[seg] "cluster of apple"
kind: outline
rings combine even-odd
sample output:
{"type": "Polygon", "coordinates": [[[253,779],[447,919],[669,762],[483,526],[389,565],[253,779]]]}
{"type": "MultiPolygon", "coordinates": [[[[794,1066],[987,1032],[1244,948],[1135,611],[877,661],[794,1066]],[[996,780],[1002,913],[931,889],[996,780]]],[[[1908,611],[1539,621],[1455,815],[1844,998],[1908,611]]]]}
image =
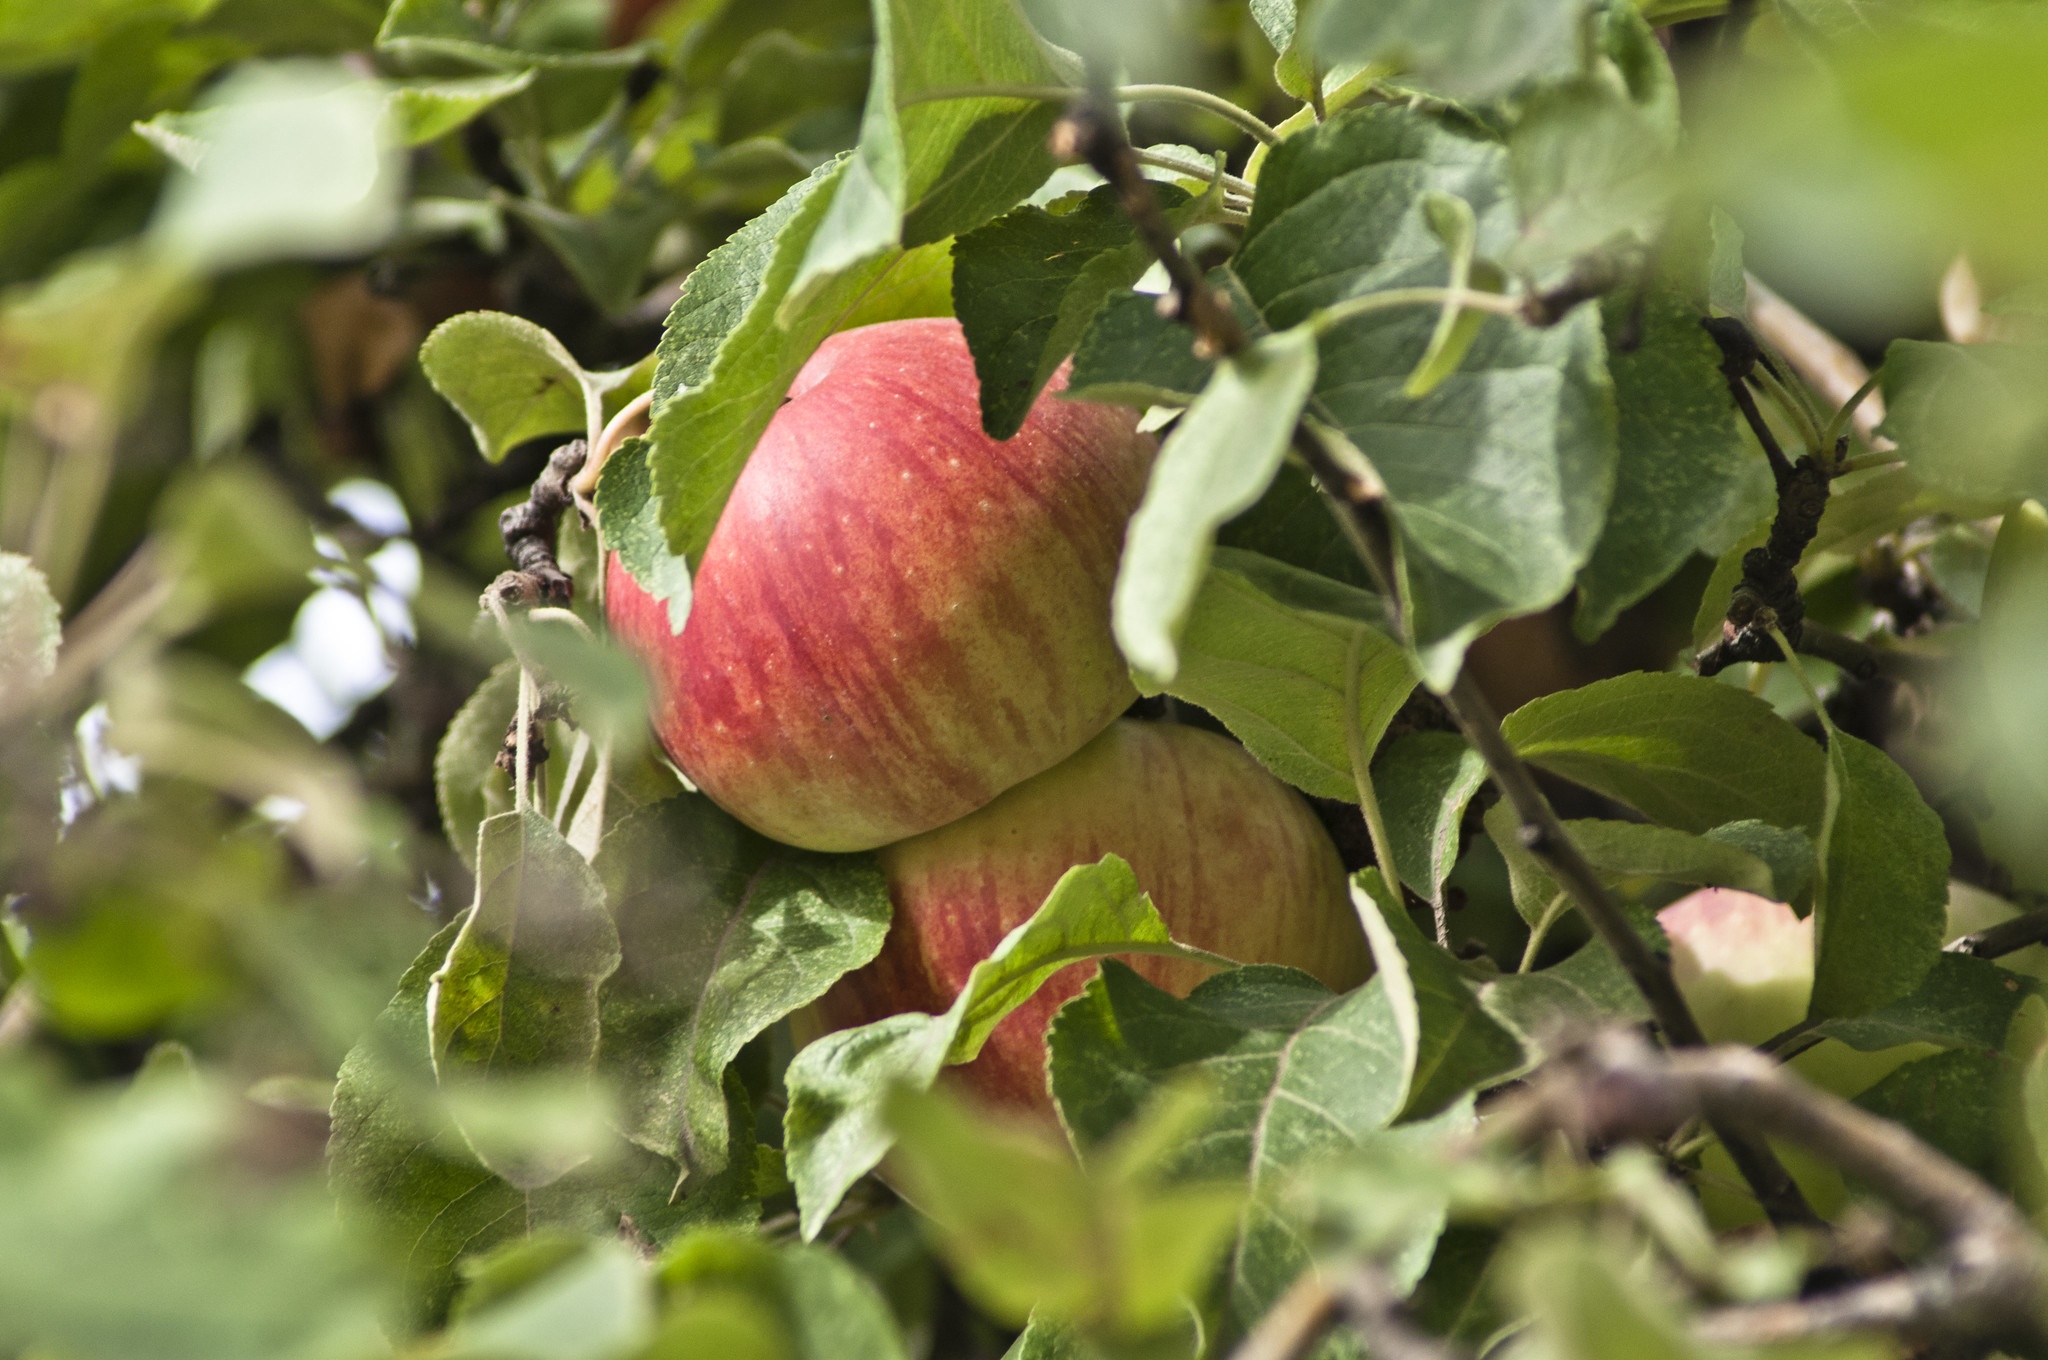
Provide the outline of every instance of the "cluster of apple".
{"type": "MultiPolygon", "coordinates": [[[[746,466],[703,554],[683,632],[613,557],[605,602],[613,633],[652,673],[656,731],[673,760],[707,796],[754,829],[790,845],[825,851],[879,850],[896,917],[883,953],[824,998],[820,1018],[838,1028],[909,1010],[943,1011],[976,964],[1037,908],[1064,870],[1114,852],[1129,862],[1177,940],[1241,961],[1292,964],[1341,989],[1361,981],[1370,963],[1336,850],[1308,806],[1232,741],[1186,726],[1119,719],[1137,696],[1110,632],[1110,598],[1127,521],[1141,499],[1156,448],[1128,408],[1059,399],[1057,376],[1013,439],[998,442],[982,433],[974,364],[957,321],[941,318],[884,323],[831,336],[802,369],[746,466]]],[[[986,1097],[1046,1109],[1043,1031],[1053,1011],[1084,985],[1084,970],[1068,969],[1007,1020],[962,1076],[986,1097]]],[[[1154,982],[1184,993],[1200,976],[1197,966],[1150,956],[1131,962],[1154,982]]]]}

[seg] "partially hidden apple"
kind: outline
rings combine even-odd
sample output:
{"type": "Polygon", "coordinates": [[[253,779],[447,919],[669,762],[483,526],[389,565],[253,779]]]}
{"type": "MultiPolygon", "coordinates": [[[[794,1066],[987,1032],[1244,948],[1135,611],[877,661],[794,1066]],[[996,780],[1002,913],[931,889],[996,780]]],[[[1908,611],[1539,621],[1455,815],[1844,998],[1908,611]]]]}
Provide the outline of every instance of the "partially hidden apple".
{"type": "MultiPolygon", "coordinates": [[[[1068,760],[1011,790],[971,816],[879,852],[896,913],[884,949],[872,963],[840,980],[809,1017],[819,1027],[838,1030],[906,1011],[943,1012],[953,1001],[973,967],[1038,908],[1065,870],[1114,852],[1127,860],[1175,939],[1242,962],[1292,965],[1341,990],[1356,985],[1370,972],[1370,953],[1352,904],[1339,855],[1308,805],[1236,744],[1214,734],[1181,725],[1120,720],[1068,760]]],[[[1095,968],[1066,967],[996,1027],[978,1058],[952,1074],[988,1101],[1050,1113],[1043,1034],[1056,1009],[1080,991],[1095,968]]],[[[1151,982],[1183,995],[1211,971],[1201,963],[1133,955],[1125,960],[1151,982]]]]}
{"type": "Polygon", "coordinates": [[[883,323],[830,336],[801,370],[734,487],[697,570],[686,628],[673,636],[662,604],[644,592],[613,556],[608,568],[605,609],[616,636],[647,663],[653,678],[655,730],[677,765],[718,804],[769,837],[808,849],[868,850],[951,822],[1073,754],[1136,698],[1111,632],[1109,600],[1127,522],[1141,498],[1156,446],[1128,408],[1057,399],[1058,375],[1012,439],[996,442],[981,431],[974,365],[957,320],[938,318],[883,323]]]}
{"type": "Polygon", "coordinates": [[[1737,889],[1710,887],[1693,891],[1660,911],[1657,919],[1671,941],[1673,977],[1708,1042],[1758,1044],[1805,1019],[1814,982],[1813,918],[1800,918],[1788,905],[1737,889]]]}

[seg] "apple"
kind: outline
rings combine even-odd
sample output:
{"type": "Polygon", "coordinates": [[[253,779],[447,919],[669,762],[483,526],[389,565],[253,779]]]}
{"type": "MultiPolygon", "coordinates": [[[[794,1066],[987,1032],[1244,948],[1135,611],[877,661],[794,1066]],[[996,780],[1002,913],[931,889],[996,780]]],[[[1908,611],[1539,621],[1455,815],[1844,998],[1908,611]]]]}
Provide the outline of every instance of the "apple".
{"type": "Polygon", "coordinates": [[[1671,967],[1676,983],[1708,1042],[1759,1044],[1805,1018],[1814,982],[1813,918],[1800,918],[1789,905],[1736,889],[1709,887],[1694,891],[1661,910],[1656,917],[1672,944],[1671,967]]]}
{"type": "MultiPolygon", "coordinates": [[[[871,964],[839,980],[809,1018],[825,1030],[850,1027],[904,1011],[943,1012],[952,1002],[974,966],[1036,911],[1065,870],[1115,852],[1127,861],[1176,940],[1241,961],[1292,965],[1341,990],[1356,985],[1370,973],[1370,955],[1337,851],[1308,805],[1232,741],[1185,725],[1120,720],[1066,761],[1008,791],[977,813],[879,852],[896,914],[884,948],[871,964]]],[[[1065,968],[997,1026],[978,1058],[952,1074],[986,1100],[1050,1113],[1043,1035],[1056,1009],[1083,989],[1094,968],[1065,968]]],[[[1154,984],[1183,995],[1211,971],[1204,965],[1154,956],[1125,959],[1154,984]]]]}
{"type": "Polygon", "coordinates": [[[656,732],[676,764],[712,799],[766,836],[804,848],[845,852],[877,847],[951,822],[1072,755],[1137,697],[1111,633],[1109,601],[1127,521],[1141,498],[1156,446],[1128,408],[1055,399],[1065,374],[1057,375],[1013,439],[998,442],[982,434],[974,365],[957,320],[935,317],[873,325],[830,336],[801,370],[744,469],[701,559],[686,628],[673,636],[663,607],[613,559],[608,568],[605,609],[615,634],[652,672],[656,732]]]}

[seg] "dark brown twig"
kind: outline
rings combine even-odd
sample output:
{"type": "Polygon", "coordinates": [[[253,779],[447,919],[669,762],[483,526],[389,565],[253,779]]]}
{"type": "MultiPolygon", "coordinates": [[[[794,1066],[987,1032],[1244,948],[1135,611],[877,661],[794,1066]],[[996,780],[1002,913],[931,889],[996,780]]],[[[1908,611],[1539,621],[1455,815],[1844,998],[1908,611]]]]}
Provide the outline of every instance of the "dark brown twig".
{"type": "Polygon", "coordinates": [[[566,605],[573,596],[573,580],[558,566],[554,539],[561,514],[574,503],[569,483],[581,468],[587,452],[586,442],[578,439],[557,449],[535,482],[528,500],[504,510],[499,519],[500,532],[515,569],[494,580],[490,589],[507,607],[529,607],[542,604],[566,605]]]}
{"type": "Polygon", "coordinates": [[[1997,959],[2032,945],[2048,942],[2048,909],[2029,912],[1989,928],[1960,937],[1945,946],[1946,952],[1962,954],[1984,959],[1997,959]]]}
{"type": "MultiPolygon", "coordinates": [[[[1563,885],[1645,996],[1661,1028],[1674,1044],[1697,1045],[1704,1041],[1664,962],[1647,949],[1595,872],[1574,845],[1528,769],[1502,735],[1497,720],[1469,676],[1462,676],[1442,700],[1466,739],[1487,762],[1495,780],[1514,803],[1529,848],[1563,885]]],[[[1196,330],[1198,347],[1223,357],[1240,351],[1247,342],[1235,313],[1179,249],[1110,106],[1094,95],[1071,109],[1054,129],[1052,143],[1056,156],[1085,159],[1115,187],[1134,227],[1157,256],[1173,282],[1177,298],[1165,313],[1196,330]]],[[[1313,473],[1344,534],[1375,581],[1398,628],[1400,607],[1392,535],[1379,486],[1354,472],[1308,420],[1300,420],[1293,434],[1293,448],[1313,473]]],[[[1817,1221],[1801,1192],[1767,1145],[1736,1130],[1716,1130],[1773,1222],[1807,1224],[1817,1221]]]]}
{"type": "Polygon", "coordinates": [[[1741,320],[1714,316],[1700,322],[1723,351],[1722,371],[1731,395],[1768,457],[1777,487],[1778,506],[1766,544],[1744,554],[1742,578],[1733,592],[1720,640],[1695,660],[1698,673],[1709,677],[1739,662],[1774,662],[1786,659],[1769,631],[1775,626],[1795,648],[1803,651],[1804,605],[1796,577],[1797,566],[1818,530],[1829,496],[1831,474],[1810,455],[1789,461],[1749,389],[1754,370],[1761,367],[1776,376],[1778,369],[1741,320]]]}
{"type": "Polygon", "coordinates": [[[1181,252],[1174,234],[1124,132],[1116,106],[1105,90],[1093,90],[1069,109],[1053,129],[1050,140],[1053,154],[1062,161],[1084,160],[1118,191],[1120,205],[1140,238],[1167,271],[1172,289],[1160,297],[1161,316],[1188,324],[1194,332],[1196,352],[1203,358],[1227,357],[1242,351],[1249,342],[1226,297],[1210,286],[1199,268],[1181,252]]]}
{"type": "Polygon", "coordinates": [[[1631,1031],[1609,1031],[1561,1057],[1496,1115],[1488,1135],[1526,1144],[1553,1130],[1593,1143],[1663,1136],[1695,1116],[1821,1151],[1843,1172],[1934,1229],[1941,1244],[1917,1266],[1797,1301],[1730,1307],[1708,1312],[1697,1321],[1696,1334],[1712,1343],[1754,1345],[1859,1331],[1886,1331],[1926,1340],[2032,1343],[2048,1339],[2041,1310],[2048,1295],[2048,1251],[2010,1200],[1897,1125],[1813,1088],[1756,1050],[1734,1047],[1658,1052],[1631,1031]]]}

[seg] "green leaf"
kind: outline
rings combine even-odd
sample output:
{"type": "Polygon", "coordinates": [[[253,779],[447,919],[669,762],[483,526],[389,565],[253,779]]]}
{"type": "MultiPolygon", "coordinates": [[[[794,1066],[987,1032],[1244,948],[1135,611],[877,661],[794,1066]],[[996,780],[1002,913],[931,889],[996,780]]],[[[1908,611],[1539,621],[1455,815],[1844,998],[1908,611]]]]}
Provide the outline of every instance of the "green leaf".
{"type": "Polygon", "coordinates": [[[1573,1225],[1539,1223],[1516,1234],[1509,1244],[1504,1271],[1514,1299],[1532,1318],[1543,1340],[1555,1353],[1581,1360],[1641,1360],[1652,1355],[1664,1360],[1704,1360],[1705,1351],[1679,1330],[1677,1305],[1664,1281],[1653,1276],[1647,1255],[1631,1260],[1586,1229],[1573,1225]]]}
{"type": "Polygon", "coordinates": [[[1376,598],[1250,553],[1218,548],[1196,597],[1180,639],[1180,670],[1164,691],[1213,713],[1270,771],[1314,796],[1353,801],[1357,796],[1346,735],[1347,670],[1355,649],[1360,672],[1358,724],[1365,751],[1371,752],[1416,683],[1402,650],[1366,620],[1380,617],[1376,598]]]}
{"type": "Polygon", "coordinates": [[[461,928],[459,919],[436,934],[401,978],[395,995],[368,1035],[347,1054],[337,1076],[328,1147],[329,1174],[346,1218],[382,1232],[401,1252],[399,1269],[409,1317],[422,1323],[443,1311],[454,1288],[454,1261],[526,1232],[526,1197],[482,1166],[457,1135],[422,1110],[419,1092],[431,1089],[432,1074],[427,1068],[427,998],[432,977],[448,955],[461,928]]]}
{"type": "Polygon", "coordinates": [[[1939,817],[1924,803],[1910,778],[1883,751],[1847,734],[1831,731],[1828,755],[1827,817],[1819,838],[1824,867],[1815,910],[1815,982],[1810,1014],[1820,1018],[1858,1016],[1913,993],[1940,955],[1946,917],[1949,848],[1939,817]]]}
{"type": "Polygon", "coordinates": [[[147,233],[153,246],[171,258],[201,271],[235,268],[274,258],[319,258],[363,255],[381,244],[398,226],[403,190],[403,165],[382,132],[385,99],[379,85],[335,62],[301,61],[243,64],[207,91],[204,148],[195,170],[178,170],[147,233]]]}
{"type": "Polygon", "coordinates": [[[434,774],[437,804],[446,836],[466,868],[475,871],[478,831],[485,818],[511,810],[510,780],[494,764],[517,704],[518,668],[515,660],[502,661],[457,712],[445,731],[436,752],[434,774]]]}
{"type": "Polygon", "coordinates": [[[1603,943],[1594,939],[1561,963],[1538,972],[1507,974],[1482,985],[1482,996],[1486,1010],[1521,1038],[1531,1054],[1547,1054],[1560,1039],[1567,1043],[1590,1029],[1616,1024],[1641,1024],[1651,1018],[1642,996],[1603,943]]]}
{"type": "Polygon", "coordinates": [[[1396,5],[1365,0],[1334,0],[1317,8],[1310,35],[1313,53],[1326,65],[1341,61],[1379,64],[1413,76],[1436,90],[1478,98],[1505,93],[1525,80],[1570,74],[1579,65],[1579,35],[1585,0],[1410,0],[1396,5]]]}
{"type": "Polygon", "coordinates": [[[2012,1087],[2014,1063],[1998,1052],[1971,1048],[1948,1051],[1902,1065],[1855,1098],[1856,1106],[1894,1123],[1967,1169],[1998,1184],[2008,1106],[2006,1094],[2012,1087]]]}
{"type": "Polygon", "coordinates": [[[606,835],[595,863],[617,920],[623,961],[603,997],[604,1069],[618,1079],[624,1105],[623,1132],[642,1147],[680,1161],[691,1177],[718,1173],[728,1164],[725,1074],[742,1047],[777,1020],[815,1001],[843,974],[870,961],[880,949],[891,917],[886,885],[869,857],[813,855],[775,848],[697,795],[684,795],[630,814],[606,835]]]}
{"type": "Polygon", "coordinates": [[[1456,863],[1460,847],[1460,829],[1467,806],[1488,775],[1484,760],[1454,733],[1425,731],[1407,734],[1389,745],[1373,765],[1372,781],[1392,844],[1394,864],[1401,880],[1427,901],[1441,905],[1442,885],[1456,863]]]}
{"type": "Polygon", "coordinates": [[[1742,850],[1763,863],[1769,871],[1772,887],[1768,890],[1759,890],[1762,895],[1791,904],[1799,904],[1811,883],[1817,866],[1816,850],[1812,838],[1801,830],[1776,827],[1758,821],[1750,820],[1724,824],[1706,833],[1706,839],[1742,850]]]}
{"type": "Polygon", "coordinates": [[[514,71],[530,67],[557,68],[614,68],[631,66],[645,59],[644,51],[636,46],[599,50],[546,50],[512,46],[478,10],[460,0],[394,0],[377,35],[377,46],[406,62],[424,64],[451,61],[479,70],[514,71]]]}
{"type": "Polygon", "coordinates": [[[902,245],[917,245],[969,230],[1016,203],[1049,176],[1053,166],[1044,142],[1059,111],[1057,104],[991,97],[914,102],[921,93],[1001,83],[1062,84],[1077,76],[1071,59],[1038,39],[1010,0],[871,0],[875,42],[871,79],[858,147],[831,189],[829,211],[805,245],[802,266],[791,289],[795,307],[809,309],[821,289],[836,285],[843,274],[872,266],[902,245]]]}
{"type": "Polygon", "coordinates": [[[435,328],[421,345],[419,361],[436,390],[465,417],[484,457],[495,464],[526,440],[549,434],[585,431],[595,421],[602,392],[617,381],[614,375],[587,374],[552,334],[524,318],[493,312],[468,312],[452,318],[435,328]]]}
{"type": "MultiPolygon", "coordinates": [[[[1403,385],[1403,395],[1411,399],[1423,398],[1458,368],[1482,327],[1486,314],[1465,309],[1454,302],[1444,303],[1426,349],[1403,385]]],[[[1477,227],[1470,205],[1457,196],[1430,189],[1422,196],[1426,222],[1451,260],[1446,287],[1460,292],[1472,286],[1477,227]]],[[[1488,271],[1496,282],[1498,271],[1488,271]]]]}
{"type": "Polygon", "coordinates": [[[1610,75],[1601,74],[1545,88],[1528,101],[1508,138],[1510,170],[1522,219],[1522,230],[1504,262],[1519,272],[1536,273],[1601,249],[1638,248],[1655,238],[1677,183],[1669,158],[1673,141],[1610,75]]]}
{"type": "Polygon", "coordinates": [[[398,138],[405,146],[418,146],[432,141],[468,123],[490,107],[528,89],[533,83],[535,72],[530,69],[505,74],[412,83],[393,88],[387,106],[398,138]]]}
{"type": "MultiPolygon", "coordinates": [[[[1466,643],[1498,619],[1546,607],[1564,596],[1593,547],[1610,497],[1616,457],[1612,397],[1594,311],[1584,308],[1547,330],[1488,316],[1457,370],[1419,401],[1404,395],[1405,381],[1428,351],[1438,318],[1423,308],[1375,311],[1328,327],[1320,338],[1314,411],[1344,431],[1386,483],[1413,639],[1426,682],[1441,688],[1453,678],[1466,643]]],[[[1227,269],[1275,331],[1303,323],[1331,304],[1390,288],[1443,284],[1452,267],[1427,219],[1430,192],[1462,198],[1475,216],[1478,255],[1497,258],[1516,233],[1503,150],[1418,111],[1378,105],[1346,112],[1285,141],[1268,159],[1244,244],[1227,269]]]]}
{"type": "Polygon", "coordinates": [[[655,1302],[648,1272],[630,1246],[617,1240],[588,1243],[575,1258],[546,1272],[537,1281],[473,1313],[466,1313],[441,1339],[448,1360],[603,1360],[635,1352],[649,1340],[655,1326],[655,1302]]]}
{"type": "Polygon", "coordinates": [[[1274,559],[1305,572],[1340,582],[1365,593],[1373,590],[1371,578],[1333,513],[1333,508],[1304,467],[1287,462],[1257,505],[1220,528],[1216,539],[1219,549],[1240,549],[1274,559]]]}
{"type": "Polygon", "coordinates": [[[1485,1010],[1478,994],[1479,975],[1424,937],[1374,867],[1355,875],[1352,893],[1403,1034],[1406,1076],[1401,1119],[1424,1119],[1445,1110],[1464,1097],[1526,1066],[1522,1043],[1485,1010]]]}
{"type": "Polygon", "coordinates": [[[1131,1121],[1156,1089],[1177,1079],[1201,1078],[1215,1090],[1214,1114],[1205,1126],[1171,1152],[1166,1163],[1173,1174],[1206,1179],[1249,1178],[1254,1198],[1246,1208],[1228,1264],[1227,1331],[1234,1336],[1262,1314],[1309,1263],[1307,1244],[1291,1215],[1265,1195],[1302,1166],[1347,1147],[1394,1119],[1406,1097],[1407,1051],[1383,975],[1340,997],[1294,970],[1262,965],[1237,969],[1207,979],[1181,1001],[1112,959],[1076,998],[1061,1009],[1048,1033],[1050,1083],[1064,1123],[1086,1156],[1131,1121]]]}
{"type": "Polygon", "coordinates": [[[716,1356],[738,1360],[840,1360],[843,1355],[875,1360],[908,1360],[902,1338],[880,1289],[836,1251],[802,1245],[772,1245],[757,1235],[722,1229],[699,1229],[676,1239],[657,1267],[665,1302],[660,1353],[666,1356],[716,1356]]]}
{"type": "Polygon", "coordinates": [[[891,1166],[934,1227],[965,1291],[1000,1320],[1020,1324],[1033,1315],[1087,1325],[1088,1330],[1131,1341],[1185,1327],[1187,1299],[1199,1291],[1236,1222],[1246,1192],[1231,1179],[1162,1181],[1152,1150],[1184,1138],[1208,1111],[1201,1091],[1166,1091],[1122,1138],[1079,1165],[1068,1148],[1038,1127],[978,1116],[947,1096],[899,1088],[889,1100],[888,1115],[897,1140],[891,1166]]]}
{"type": "Polygon", "coordinates": [[[731,1357],[735,1360],[907,1360],[908,1354],[889,1306],[876,1284],[838,1252],[797,1244],[776,1246],[751,1233],[706,1229],[681,1236],[661,1258],[657,1270],[666,1303],[659,1354],[680,1357],[731,1357]]]}
{"type": "MultiPolygon", "coordinates": [[[[1740,845],[1714,835],[1701,836],[1651,824],[1589,819],[1564,822],[1567,833],[1606,883],[1628,886],[1631,879],[1703,886],[1724,886],[1771,897],[1778,884],[1771,866],[1740,845]]],[[[1499,803],[1487,813],[1486,827],[1507,864],[1516,908],[1533,927],[1560,908],[1561,888],[1540,860],[1523,848],[1515,831],[1516,821],[1511,807],[1499,803]]],[[[1790,832],[1794,840],[1782,844],[1791,857],[1802,853],[1810,876],[1813,849],[1801,832],[1790,832]]]]}
{"type": "Polygon", "coordinates": [[[1102,1360],[1101,1353],[1076,1330],[1034,1313],[1022,1332],[1003,1355],[1002,1360],[1102,1360]]]}
{"type": "Polygon", "coordinates": [[[1164,688],[1179,668],[1178,639],[1201,584],[1218,525],[1254,503],[1276,473],[1316,374],[1318,341],[1304,328],[1262,338],[1246,351],[1219,364],[1212,379],[1159,450],[1142,504],[1132,518],[1113,596],[1113,621],[1119,646],[1137,674],[1164,688]]]}
{"type": "Polygon", "coordinates": [[[1766,462],[1745,443],[1719,364],[1719,349],[1700,326],[1694,309],[1677,289],[1654,286],[1643,300],[1637,344],[1628,350],[1611,343],[1627,314],[1620,304],[1604,304],[1609,336],[1609,364],[1615,386],[1620,452],[1613,503],[1593,554],[1580,573],[1576,631],[1589,640],[1605,632],[1622,610],[1648,595],[1699,550],[1710,550],[1705,538],[1728,521],[1751,523],[1770,517],[1776,504],[1766,462]]]}
{"type": "Polygon", "coordinates": [[[2041,398],[2043,378],[2048,376],[2048,345],[2036,342],[1994,342],[1965,345],[1899,339],[1887,349],[1881,379],[1887,414],[1883,430],[1898,442],[1899,454],[1922,482],[1957,495],[1998,499],[2022,496],[2048,500],[2048,402],[2041,398]]]}
{"type": "Polygon", "coordinates": [[[26,695],[54,673],[61,634],[60,611],[44,577],[27,556],[0,551],[0,692],[12,697],[26,695]]]}
{"type": "Polygon", "coordinates": [[[1095,313],[1077,347],[1066,393],[1069,397],[1146,407],[1151,405],[1186,406],[1203,390],[1214,372],[1214,365],[1193,353],[1193,335],[1186,327],[1157,315],[1157,298],[1149,294],[1121,293],[1112,295],[1095,313]]]}
{"type": "Polygon", "coordinates": [[[1505,719],[1502,730],[1524,759],[1633,807],[1656,823],[1699,833],[1728,822],[1750,820],[1819,832],[1823,811],[1828,756],[1762,700],[1744,691],[1703,678],[1664,673],[1634,673],[1536,699],[1505,719]]]}
{"type": "Polygon", "coordinates": [[[869,294],[886,288],[892,271],[910,257],[888,251],[835,274],[832,284],[813,289],[799,305],[787,305],[797,265],[831,203],[830,189],[847,172],[848,160],[829,161],[738,232],[693,271],[668,319],[656,375],[648,463],[671,550],[697,563],[741,470],[799,369],[823,339],[844,324],[869,294]]]}
{"type": "Polygon", "coordinates": [[[1992,961],[1943,952],[1913,993],[1855,1018],[1823,1020],[1813,1031],[1824,1037],[1837,1039],[1862,1052],[1875,1052],[1916,1042],[1997,1052],[2004,1048],[2014,1017],[2027,998],[2040,992],[2040,983],[2011,972],[1992,961]]]}
{"type": "MultiPolygon", "coordinates": [[[[548,1070],[588,1071],[599,1052],[598,988],[620,963],[619,943],[597,875],[544,816],[530,808],[487,819],[479,830],[476,900],[431,982],[426,1002],[432,1057],[441,1084],[455,1089],[468,1081],[548,1070]]],[[[514,1186],[532,1190],[560,1178],[568,1166],[524,1164],[497,1156],[489,1146],[475,1146],[479,1156],[514,1186]]]]}
{"type": "Polygon", "coordinates": [[[661,233],[677,218],[682,206],[676,195],[661,183],[638,179],[626,182],[599,211],[589,214],[575,213],[531,197],[506,197],[504,208],[520,219],[561,258],[591,299],[608,314],[625,310],[638,298],[650,255],[661,233]]]}
{"type": "Polygon", "coordinates": [[[670,552],[662,527],[660,501],[654,494],[647,464],[649,441],[637,437],[626,440],[605,462],[594,497],[604,548],[618,554],[621,563],[644,592],[665,603],[671,636],[680,636],[687,621],[692,598],[691,576],[686,559],[670,552]]]}
{"type": "MultiPolygon", "coordinates": [[[[958,238],[953,248],[953,291],[956,308],[976,364],[984,431],[993,438],[1008,439],[1020,428],[1033,402],[1109,294],[1134,285],[1152,262],[1151,252],[1138,241],[1113,187],[1102,184],[1076,204],[1055,204],[1061,211],[1026,205],[958,238]]],[[[1189,201],[1184,191],[1171,186],[1154,186],[1162,208],[1169,211],[1189,201]]]]}
{"type": "Polygon", "coordinates": [[[976,965],[951,1007],[941,1016],[910,1012],[825,1036],[800,1051],[786,1073],[789,1101],[785,1124],[789,1176],[796,1188],[806,1238],[813,1236],[853,1182],[879,1162],[891,1143],[881,1112],[882,1099],[894,1084],[928,1087],[943,1066],[973,1060],[993,1028],[1057,970],[1078,961],[1133,951],[1206,958],[1173,943],[1152,904],[1124,860],[1109,854],[1100,863],[1068,869],[1033,916],[1008,934],[989,957],[976,965]]]}

